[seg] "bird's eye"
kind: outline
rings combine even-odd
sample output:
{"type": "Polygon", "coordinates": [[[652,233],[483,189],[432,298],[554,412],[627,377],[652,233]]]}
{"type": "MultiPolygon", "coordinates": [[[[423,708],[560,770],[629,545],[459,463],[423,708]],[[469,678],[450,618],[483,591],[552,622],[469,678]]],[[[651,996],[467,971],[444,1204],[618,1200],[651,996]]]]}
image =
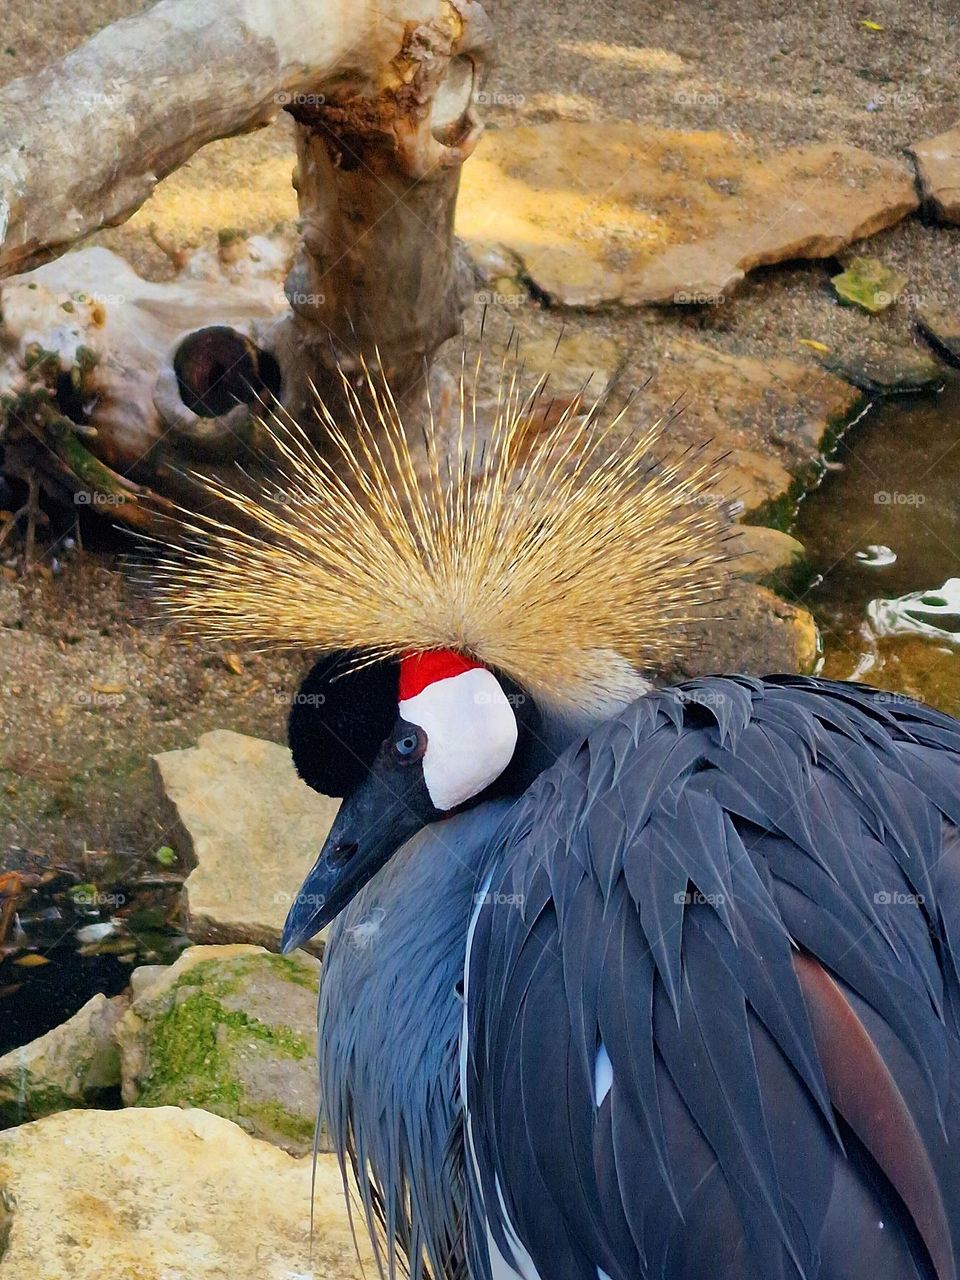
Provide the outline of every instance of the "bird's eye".
{"type": "Polygon", "coordinates": [[[425,745],[425,737],[419,729],[411,728],[403,731],[395,740],[393,744],[394,753],[402,763],[408,763],[416,761],[422,756],[425,745]]]}

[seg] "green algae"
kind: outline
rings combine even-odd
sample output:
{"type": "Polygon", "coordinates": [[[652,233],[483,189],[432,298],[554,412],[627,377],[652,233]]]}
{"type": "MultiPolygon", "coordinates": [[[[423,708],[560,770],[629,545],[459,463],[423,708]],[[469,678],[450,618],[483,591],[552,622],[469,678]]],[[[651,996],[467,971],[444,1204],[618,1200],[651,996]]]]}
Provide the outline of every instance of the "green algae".
{"type": "Polygon", "coordinates": [[[0,1129],[6,1129],[62,1111],[75,1108],[79,1105],[77,1098],[69,1095],[54,1085],[38,1080],[27,1070],[15,1093],[6,1089],[0,1092],[0,1129]]]}
{"type": "Polygon", "coordinates": [[[219,960],[202,961],[187,970],[164,997],[165,1008],[156,1011],[150,1019],[148,1068],[140,1083],[136,1106],[188,1105],[201,1107],[234,1120],[262,1136],[276,1135],[297,1144],[309,1144],[313,1134],[313,1120],[287,1109],[280,1100],[251,1100],[236,1070],[236,1063],[262,1055],[265,1059],[303,1061],[313,1057],[313,1046],[305,1036],[286,1024],[270,1025],[241,1009],[227,1007],[230,999],[242,993],[246,980],[266,965],[284,980],[316,991],[316,976],[295,959],[270,955],[240,956],[226,964],[219,960]]]}
{"type": "Polygon", "coordinates": [[[272,967],[288,981],[318,993],[318,981],[316,971],[306,966],[294,957],[290,956],[271,955],[268,960],[272,967]]]}
{"type": "Polygon", "coordinates": [[[265,1101],[257,1104],[243,1103],[242,1115],[258,1122],[258,1130],[263,1133],[272,1132],[279,1136],[299,1145],[310,1145],[313,1141],[315,1122],[291,1112],[277,1102],[265,1101]]]}

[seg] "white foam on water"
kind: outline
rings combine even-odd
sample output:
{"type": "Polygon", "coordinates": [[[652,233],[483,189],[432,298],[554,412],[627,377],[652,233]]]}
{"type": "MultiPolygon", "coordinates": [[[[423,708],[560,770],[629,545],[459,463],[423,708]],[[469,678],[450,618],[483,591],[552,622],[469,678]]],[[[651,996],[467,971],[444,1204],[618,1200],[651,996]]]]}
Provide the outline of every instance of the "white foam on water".
{"type": "Polygon", "coordinates": [[[960,578],[949,578],[940,589],[914,592],[895,599],[879,599],[871,601],[866,608],[870,627],[877,637],[915,635],[937,640],[960,647],[960,578]]]}
{"type": "Polygon", "coordinates": [[[896,562],[897,554],[890,548],[881,544],[870,544],[864,549],[856,552],[856,559],[862,563],[874,567],[885,567],[896,562]]]}

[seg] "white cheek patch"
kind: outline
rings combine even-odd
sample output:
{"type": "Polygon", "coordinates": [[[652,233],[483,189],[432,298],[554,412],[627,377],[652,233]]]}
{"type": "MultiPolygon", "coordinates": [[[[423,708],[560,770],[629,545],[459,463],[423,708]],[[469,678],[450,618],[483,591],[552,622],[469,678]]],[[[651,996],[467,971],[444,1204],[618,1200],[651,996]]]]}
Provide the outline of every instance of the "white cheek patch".
{"type": "Polygon", "coordinates": [[[440,810],[451,810],[479,793],[502,773],[512,759],[518,738],[518,728],[515,713],[495,676],[488,670],[478,667],[431,683],[413,697],[399,702],[400,715],[406,720],[421,727],[427,735],[427,747],[423,760],[424,779],[433,804],[440,810]]]}

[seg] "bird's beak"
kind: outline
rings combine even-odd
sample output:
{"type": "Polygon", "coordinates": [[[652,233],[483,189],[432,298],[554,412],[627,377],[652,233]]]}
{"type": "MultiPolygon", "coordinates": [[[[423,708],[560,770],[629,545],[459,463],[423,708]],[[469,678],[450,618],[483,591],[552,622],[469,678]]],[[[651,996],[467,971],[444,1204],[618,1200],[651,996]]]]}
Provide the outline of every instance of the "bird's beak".
{"type": "Polygon", "coordinates": [[[420,768],[401,770],[391,769],[378,762],[360,785],[344,799],[319,856],[288,913],[282,937],[282,951],[286,953],[304,944],[335,918],[408,839],[438,815],[432,804],[420,768]]]}

